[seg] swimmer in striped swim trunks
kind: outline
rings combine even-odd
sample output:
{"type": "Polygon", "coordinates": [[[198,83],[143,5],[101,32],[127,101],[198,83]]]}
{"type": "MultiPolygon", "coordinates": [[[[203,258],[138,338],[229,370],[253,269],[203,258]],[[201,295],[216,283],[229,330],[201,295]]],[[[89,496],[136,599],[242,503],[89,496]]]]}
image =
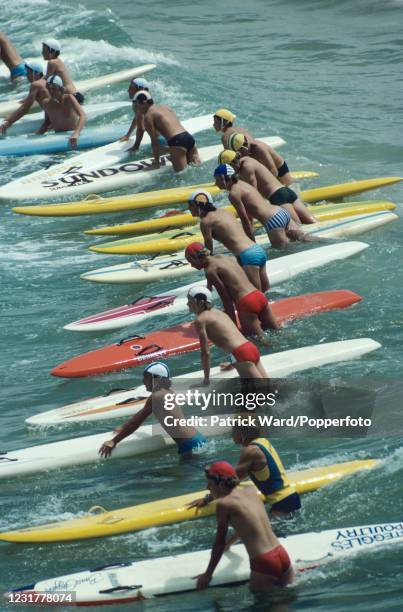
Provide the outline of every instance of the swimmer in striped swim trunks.
{"type": "Polygon", "coordinates": [[[250,238],[254,238],[253,233],[253,219],[258,221],[266,228],[271,245],[275,248],[283,248],[292,240],[311,240],[301,229],[299,225],[292,219],[288,210],[282,207],[276,206],[267,201],[253,185],[239,179],[231,164],[220,164],[215,170],[214,174],[217,186],[228,191],[230,200],[238,214],[245,232],[250,238]]]}
{"type": "MultiPolygon", "coordinates": [[[[229,163],[234,169],[240,179],[255,187],[264,198],[274,205],[286,208],[296,223],[315,223],[316,219],[298,196],[296,192],[289,187],[283,185],[277,177],[263,164],[248,154],[248,148],[242,146],[237,152],[230,150],[225,150],[219,155],[223,163],[229,163]]],[[[233,135],[243,137],[243,135],[233,135]]]]}
{"type": "Polygon", "coordinates": [[[250,590],[257,592],[266,592],[272,590],[274,586],[285,586],[293,581],[294,573],[288,553],[274,533],[263,503],[256,494],[255,488],[251,486],[238,486],[240,482],[235,469],[232,465],[224,461],[218,461],[204,468],[211,497],[216,500],[216,533],[209,563],[205,571],[196,577],[198,589],[203,589],[207,587],[222,556],[228,545],[226,540],[229,526],[233,528],[245,546],[250,560],[250,590]]]}
{"type": "Polygon", "coordinates": [[[213,239],[217,240],[236,256],[239,263],[242,267],[251,283],[262,292],[268,291],[269,285],[266,269],[266,254],[263,248],[254,242],[253,232],[248,236],[232,213],[215,207],[211,194],[207,191],[199,189],[192,193],[188,203],[191,214],[195,217],[200,217],[200,227],[206,247],[212,255],[214,247],[213,239]]]}

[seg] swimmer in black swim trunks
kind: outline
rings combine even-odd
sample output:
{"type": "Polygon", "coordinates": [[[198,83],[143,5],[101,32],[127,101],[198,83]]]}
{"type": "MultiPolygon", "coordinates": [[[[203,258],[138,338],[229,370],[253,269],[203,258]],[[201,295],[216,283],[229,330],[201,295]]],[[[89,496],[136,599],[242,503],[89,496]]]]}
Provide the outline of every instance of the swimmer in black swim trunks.
{"type": "Polygon", "coordinates": [[[200,165],[200,161],[197,150],[196,144],[193,136],[186,131],[173,110],[164,105],[155,105],[150,93],[146,91],[140,91],[134,96],[133,101],[141,114],[144,116],[144,127],[150,136],[156,168],[160,167],[161,146],[158,137],[159,133],[167,142],[172,163],[175,172],[182,171],[191,163],[200,165]]]}

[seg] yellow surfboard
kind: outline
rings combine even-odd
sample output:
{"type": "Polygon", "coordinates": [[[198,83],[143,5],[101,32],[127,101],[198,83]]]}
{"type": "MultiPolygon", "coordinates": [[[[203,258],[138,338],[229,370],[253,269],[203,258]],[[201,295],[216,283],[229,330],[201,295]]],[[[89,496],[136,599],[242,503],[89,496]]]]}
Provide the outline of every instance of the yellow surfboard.
{"type": "MultiPolygon", "coordinates": [[[[25,207],[15,207],[12,211],[22,214],[45,216],[74,216],[131,210],[154,207],[166,207],[176,204],[186,203],[192,192],[198,189],[208,189],[213,196],[219,194],[221,190],[212,183],[205,183],[183,187],[179,187],[106,198],[93,193],[81,201],[62,204],[53,204],[25,207]]],[[[292,173],[295,180],[318,177],[319,173],[308,171],[297,171],[292,173]]]]}
{"type": "MultiPolygon", "coordinates": [[[[208,189],[213,195],[217,195],[220,191],[213,183],[206,183],[182,188],[174,188],[115,197],[105,199],[99,196],[90,196],[85,200],[63,204],[50,204],[38,206],[14,207],[13,212],[29,215],[40,216],[71,216],[108,213],[154,207],[166,207],[187,201],[191,193],[197,188],[208,189]]],[[[385,177],[333,185],[311,190],[302,191],[301,196],[305,201],[310,202],[339,199],[354,194],[396,183],[403,179],[399,177],[385,177]]],[[[304,177],[317,176],[316,173],[303,172],[304,177]]]]}
{"type": "MultiPolygon", "coordinates": [[[[161,233],[151,234],[147,236],[137,236],[104,243],[89,247],[91,251],[105,253],[127,255],[151,255],[161,253],[173,253],[184,250],[191,242],[203,242],[203,237],[198,226],[171,230],[161,233]]],[[[348,206],[341,204],[317,206],[313,211],[318,222],[337,221],[343,218],[369,214],[396,208],[393,203],[386,203],[386,210],[382,202],[372,206],[371,202],[356,208],[353,203],[348,206]]],[[[301,226],[308,233],[318,228],[318,224],[301,226]]],[[[267,235],[257,237],[257,242],[267,241],[267,235]]],[[[254,227],[261,227],[260,223],[256,222],[254,227]]]]}
{"type": "MultiPolygon", "coordinates": [[[[23,543],[38,543],[76,540],[107,536],[136,531],[152,527],[171,524],[212,515],[215,511],[215,502],[211,503],[199,510],[187,508],[187,504],[196,499],[204,496],[208,491],[199,491],[179,496],[142,504],[112,511],[103,511],[97,514],[91,514],[75,519],[7,532],[0,533],[0,540],[23,543]]],[[[310,492],[335,482],[346,476],[362,470],[370,469],[378,464],[379,460],[357,460],[343,463],[319,467],[288,473],[288,478],[300,494],[310,492]]]]}
{"type": "MultiPolygon", "coordinates": [[[[189,227],[199,224],[199,220],[188,213],[179,214],[164,216],[153,219],[131,223],[93,229],[83,232],[89,235],[117,235],[144,236],[158,232],[163,232],[168,230],[189,227]]],[[[387,201],[352,201],[339,204],[333,204],[331,203],[309,207],[313,214],[320,213],[324,215],[320,220],[331,220],[337,218],[336,214],[340,216],[346,216],[382,210],[392,210],[397,207],[394,203],[387,201]]],[[[235,214],[235,210],[231,205],[227,205],[224,209],[235,214]]]]}

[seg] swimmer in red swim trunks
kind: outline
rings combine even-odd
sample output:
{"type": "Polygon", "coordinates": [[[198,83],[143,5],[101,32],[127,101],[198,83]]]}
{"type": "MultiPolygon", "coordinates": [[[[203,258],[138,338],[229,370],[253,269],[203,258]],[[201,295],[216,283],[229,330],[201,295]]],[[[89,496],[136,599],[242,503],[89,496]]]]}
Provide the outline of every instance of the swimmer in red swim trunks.
{"type": "Polygon", "coordinates": [[[196,577],[198,589],[206,588],[210,582],[214,572],[226,548],[226,538],[229,525],[233,527],[246,548],[250,559],[250,587],[252,591],[259,592],[270,591],[275,585],[284,586],[292,582],[294,575],[290,559],[286,550],[281,544],[273,531],[263,503],[256,494],[254,487],[238,487],[239,481],[236,472],[232,465],[224,461],[218,461],[205,469],[209,489],[213,498],[217,500],[216,511],[217,531],[211,554],[211,559],[205,572],[196,577]]]}
{"type": "Polygon", "coordinates": [[[231,355],[231,361],[241,377],[249,379],[268,378],[260,359],[260,354],[255,345],[247,340],[227,314],[217,309],[213,308],[212,303],[213,299],[210,291],[204,286],[193,286],[188,293],[188,303],[189,311],[196,315],[195,325],[200,341],[201,359],[204,372],[204,384],[208,386],[210,379],[210,371],[211,363],[210,356],[209,341],[225,352],[231,355]]]}
{"type": "Polygon", "coordinates": [[[211,255],[209,250],[203,244],[195,242],[186,247],[185,255],[192,267],[204,271],[209,289],[215,287],[222,301],[226,313],[237,325],[236,308],[242,332],[247,336],[252,335],[264,340],[263,330],[279,328],[269,304],[267,297],[250,282],[246,274],[234,257],[222,255],[211,255]]]}

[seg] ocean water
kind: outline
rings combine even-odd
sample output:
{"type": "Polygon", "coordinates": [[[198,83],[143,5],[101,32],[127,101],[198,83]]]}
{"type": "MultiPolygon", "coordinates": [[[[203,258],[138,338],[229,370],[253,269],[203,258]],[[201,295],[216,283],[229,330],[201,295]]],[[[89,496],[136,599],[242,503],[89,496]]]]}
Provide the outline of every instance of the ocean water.
{"type": "MultiPolygon", "coordinates": [[[[61,39],[74,78],[86,78],[152,61],[158,68],[148,75],[157,99],[172,106],[181,118],[212,112],[219,107],[230,107],[237,115],[239,123],[258,135],[280,134],[288,143],[281,151],[292,169],[318,171],[320,178],[302,183],[306,188],[379,176],[402,176],[402,4],[399,0],[314,1],[259,0],[190,4],[181,0],[161,1],[67,2],[61,7],[45,0],[17,0],[2,7],[2,27],[25,57],[39,55],[41,38],[51,36],[61,39]]],[[[55,365],[72,356],[112,342],[128,334],[124,332],[81,335],[61,329],[69,321],[175,286],[175,282],[143,286],[93,285],[79,279],[81,272],[123,261],[119,257],[105,256],[86,250],[94,240],[81,232],[87,228],[152,217],[159,211],[130,212],[98,217],[48,219],[18,216],[11,212],[12,203],[2,203],[0,266],[2,295],[0,451],[4,451],[110,429],[111,422],[36,433],[27,431],[23,421],[29,415],[102,393],[109,388],[139,384],[142,372],[135,370],[86,379],[57,380],[48,374],[55,365]]],[[[293,323],[272,339],[272,352],[323,342],[366,336],[381,342],[383,348],[358,360],[313,370],[293,378],[315,386],[318,380],[367,381],[377,389],[376,412],[380,427],[370,437],[338,438],[308,437],[273,439],[287,468],[297,469],[359,458],[380,457],[383,465],[370,473],[362,473],[306,496],[301,514],[284,528],[290,534],[354,525],[401,520],[403,504],[403,455],[401,437],[403,312],[402,219],[359,238],[370,245],[364,253],[305,274],[274,289],[273,298],[340,287],[358,292],[364,300],[350,309],[323,314],[293,323]],[[393,419],[393,429],[385,427],[393,419]]],[[[235,463],[240,450],[223,436],[191,465],[179,465],[174,450],[1,481],[0,531],[76,516],[97,503],[113,509],[203,488],[203,464],[219,456],[235,463]]],[[[298,586],[260,602],[244,586],[155,600],[140,604],[145,611],[231,610],[398,611],[403,606],[403,546],[380,549],[305,575],[298,586]]],[[[0,545],[0,590],[118,560],[150,558],[209,547],[214,535],[214,519],[210,519],[104,539],[52,545],[0,545]]],[[[47,165],[50,158],[38,157],[0,160],[0,184],[47,165]]],[[[165,177],[147,184],[147,190],[210,180],[213,162],[200,169],[191,168],[181,177],[165,177]]],[[[353,199],[390,199],[402,210],[402,187],[399,183],[353,199]]],[[[87,98],[92,102],[126,99],[126,83],[93,92],[87,98]]],[[[175,375],[199,368],[199,354],[193,353],[170,360],[175,375]]],[[[0,80],[0,100],[21,96],[27,86],[0,80]]],[[[111,121],[129,125],[128,111],[98,120],[99,126],[111,121]]],[[[157,326],[166,327],[187,319],[181,314],[159,318],[157,326]]],[[[217,143],[214,131],[201,133],[200,144],[217,143]]],[[[142,326],[141,333],[155,329],[155,319],[142,326]]],[[[14,608],[0,601],[0,611],[14,608]]]]}

